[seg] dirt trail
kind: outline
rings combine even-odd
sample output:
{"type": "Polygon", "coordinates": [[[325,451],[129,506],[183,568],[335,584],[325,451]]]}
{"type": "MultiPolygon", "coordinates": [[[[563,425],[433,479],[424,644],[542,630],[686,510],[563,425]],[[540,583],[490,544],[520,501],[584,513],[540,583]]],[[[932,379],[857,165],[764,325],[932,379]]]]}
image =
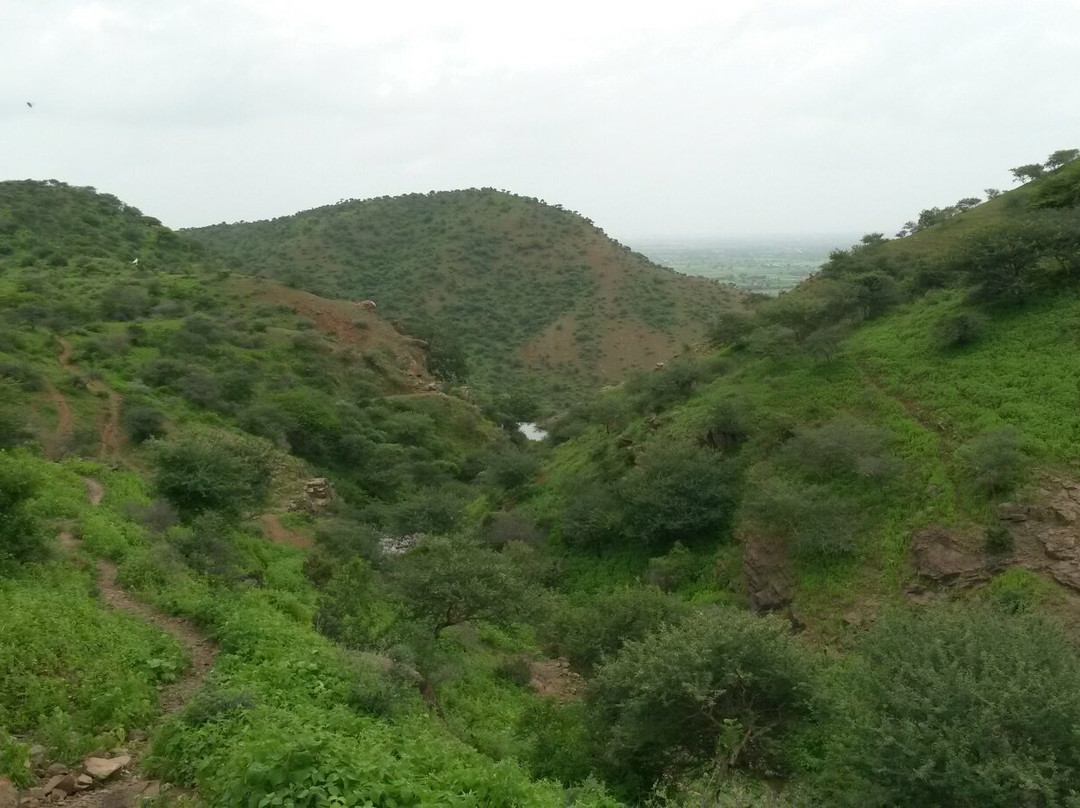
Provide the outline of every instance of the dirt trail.
{"type": "MultiPolygon", "coordinates": [[[[97,416],[96,424],[100,438],[99,456],[104,459],[119,459],[126,442],[121,420],[123,396],[109,387],[105,382],[95,379],[89,381],[86,386],[88,391],[95,395],[107,399],[107,408],[97,416]]],[[[59,446],[61,435],[70,435],[72,431],[71,411],[63,394],[50,386],[48,391],[57,408],[60,422],[54,443],[59,446]]],[[[73,346],[67,339],[60,338],[59,366],[66,372],[71,373],[79,372],[79,368],[72,364],[73,346]]]]}
{"type": "MultiPolygon", "coordinates": [[[[159,690],[159,706],[163,716],[180,710],[191,698],[210,672],[220,648],[189,621],[165,614],[132,598],[116,581],[116,567],[108,561],[98,560],[97,565],[97,585],[102,600],[109,608],[124,611],[169,633],[189,652],[193,664],[181,677],[159,690]]],[[[60,804],[77,808],[127,808],[138,804],[139,797],[152,795],[161,784],[138,778],[131,770],[137,768],[142,749],[137,742],[127,747],[133,761],[126,771],[98,788],[73,795],[60,804]]],[[[84,481],[90,503],[97,506],[105,495],[105,488],[100,481],[85,476],[84,481]]],[[[58,535],[59,544],[72,553],[80,548],[80,542],[70,530],[65,529],[58,535]]]]}
{"type": "Polygon", "coordinates": [[[105,395],[109,401],[107,410],[99,414],[96,422],[100,437],[99,455],[104,458],[116,458],[121,454],[125,442],[121,422],[121,412],[123,396],[110,388],[102,382],[96,380],[88,383],[88,389],[96,395],[105,395]]]}
{"type": "Polygon", "coordinates": [[[263,527],[265,536],[272,542],[289,546],[305,549],[312,547],[310,539],[298,533],[291,531],[282,525],[277,514],[269,513],[261,515],[259,519],[263,527]]]}
{"type": "Polygon", "coordinates": [[[46,456],[53,461],[59,459],[74,430],[74,424],[72,411],[66,397],[54,386],[47,382],[46,393],[57,412],[57,426],[52,435],[46,440],[46,456]]]}

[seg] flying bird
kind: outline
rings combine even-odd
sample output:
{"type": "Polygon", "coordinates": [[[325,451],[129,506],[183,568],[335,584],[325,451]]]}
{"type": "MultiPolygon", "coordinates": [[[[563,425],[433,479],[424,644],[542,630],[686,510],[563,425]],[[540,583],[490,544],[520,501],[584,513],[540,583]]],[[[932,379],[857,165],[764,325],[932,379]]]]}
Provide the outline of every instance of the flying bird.
{"type": "Polygon", "coordinates": [[[32,109],[33,108],[33,104],[31,102],[27,101],[26,103],[27,107],[32,109]]]}

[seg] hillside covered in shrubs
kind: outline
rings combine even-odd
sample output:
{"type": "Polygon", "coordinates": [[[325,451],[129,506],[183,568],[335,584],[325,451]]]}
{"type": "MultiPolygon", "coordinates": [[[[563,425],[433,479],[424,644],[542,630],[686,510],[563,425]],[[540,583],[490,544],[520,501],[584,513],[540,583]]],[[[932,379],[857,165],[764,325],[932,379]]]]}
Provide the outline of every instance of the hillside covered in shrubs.
{"type": "MultiPolygon", "coordinates": [[[[832,258],[799,289],[734,312],[722,306],[703,313],[710,344],[578,402],[547,422],[549,439],[526,443],[507,414],[430,372],[434,344],[404,336],[368,309],[230,272],[230,260],[104,195],[55,183],[0,184],[0,602],[0,772],[13,787],[41,788],[49,765],[74,768],[93,750],[132,757],[129,776],[163,785],[163,805],[1052,806],[1079,804],[1080,639],[1080,302],[1080,163],[1067,160],[1023,185],[890,240],[876,233],[832,258]],[[217,655],[202,669],[189,632],[217,655]]],[[[125,781],[101,780],[90,793],[112,793],[125,781]]]]}
{"type": "MultiPolygon", "coordinates": [[[[346,201],[270,221],[225,224],[185,231],[185,235],[224,254],[234,271],[263,275],[327,297],[375,300],[382,315],[403,323],[408,332],[431,340],[438,371],[453,381],[466,382],[488,401],[507,396],[529,400],[545,411],[572,403],[584,393],[621,380],[630,369],[650,367],[701,341],[705,324],[718,311],[739,307],[744,295],[732,288],[660,267],[607,237],[592,221],[560,206],[488,188],[346,201]]],[[[526,409],[521,420],[532,420],[526,409]]]]}

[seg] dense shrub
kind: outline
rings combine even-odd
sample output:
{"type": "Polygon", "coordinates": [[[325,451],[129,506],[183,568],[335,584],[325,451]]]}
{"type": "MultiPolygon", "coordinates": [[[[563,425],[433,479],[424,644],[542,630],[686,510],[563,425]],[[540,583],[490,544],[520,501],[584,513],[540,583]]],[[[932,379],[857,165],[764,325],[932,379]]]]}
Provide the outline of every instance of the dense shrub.
{"type": "Polygon", "coordinates": [[[792,551],[804,557],[830,558],[849,555],[856,550],[856,540],[861,522],[860,515],[854,505],[839,498],[826,487],[804,483],[794,483],[778,477],[771,477],[749,486],[742,507],[741,515],[755,527],[787,537],[792,551]]]}
{"type": "Polygon", "coordinates": [[[787,732],[809,713],[811,693],[810,666],[782,621],[731,610],[708,610],[675,625],[663,627],[640,641],[629,641],[615,657],[601,666],[589,686],[588,705],[600,761],[610,778],[632,794],[641,794],[664,776],[705,771],[713,768],[773,771],[780,760],[779,747],[787,732]]]}
{"type": "Polygon", "coordinates": [[[43,558],[48,554],[44,527],[28,507],[39,488],[39,480],[16,455],[0,452],[0,570],[6,563],[31,561],[43,558]]]}
{"type": "Polygon", "coordinates": [[[657,586],[632,586],[591,597],[564,601],[555,607],[544,630],[548,645],[555,654],[566,657],[577,670],[588,673],[608,655],[619,650],[627,641],[640,639],[663,624],[680,619],[682,611],[678,601],[665,595],[657,586]]]}
{"type": "Polygon", "coordinates": [[[984,434],[962,446],[958,453],[972,486],[977,493],[988,498],[1008,495],[1025,477],[1028,465],[1024,439],[1019,431],[1012,427],[1004,427],[984,434]]]}
{"type": "Polygon", "coordinates": [[[562,539],[567,545],[600,548],[617,539],[621,529],[621,513],[618,499],[610,486],[598,481],[582,481],[568,493],[566,506],[561,518],[560,533],[562,539]]]}
{"type": "Polygon", "coordinates": [[[652,448],[641,457],[638,464],[619,483],[618,494],[622,503],[624,532],[645,544],[660,546],[670,545],[676,541],[715,540],[730,522],[736,502],[734,469],[714,453],[698,446],[684,445],[660,445],[652,448]]]}
{"type": "Polygon", "coordinates": [[[136,443],[142,443],[150,439],[164,436],[166,431],[166,417],[162,412],[148,405],[136,402],[125,401],[122,410],[122,423],[130,439],[136,443]]]}
{"type": "Polygon", "coordinates": [[[847,475],[880,480],[889,479],[900,472],[900,464],[887,450],[888,432],[844,416],[817,427],[800,430],[784,447],[784,457],[811,479],[822,480],[842,475],[847,475]]]}
{"type": "Polygon", "coordinates": [[[400,595],[403,605],[437,634],[444,628],[474,619],[482,619],[497,623],[510,623],[528,613],[535,605],[535,594],[522,569],[508,556],[466,539],[432,537],[397,559],[393,572],[394,586],[400,595]]]}
{"type": "Polygon", "coordinates": [[[695,579],[699,572],[698,561],[685,545],[677,541],[668,554],[650,559],[646,575],[646,579],[649,583],[658,587],[663,591],[668,592],[678,588],[695,579]]]}
{"type": "Polygon", "coordinates": [[[178,440],[157,444],[155,454],[155,483],[159,491],[186,517],[207,510],[216,510],[226,513],[238,514],[261,503],[268,490],[270,481],[270,462],[267,446],[250,439],[245,440],[222,434],[205,433],[186,436],[178,440]]]}
{"type": "Polygon", "coordinates": [[[940,349],[945,350],[960,348],[976,343],[981,339],[985,330],[986,319],[976,312],[965,310],[944,315],[934,323],[932,330],[932,340],[934,345],[940,349]]]}
{"type": "Polygon", "coordinates": [[[1074,738],[1080,721],[1080,662],[1065,636],[1037,617],[969,607],[892,614],[878,623],[858,654],[858,661],[837,684],[841,691],[830,733],[832,748],[826,768],[833,790],[829,804],[860,806],[971,806],[1067,805],[1080,787],[1080,748],[1074,738]]]}

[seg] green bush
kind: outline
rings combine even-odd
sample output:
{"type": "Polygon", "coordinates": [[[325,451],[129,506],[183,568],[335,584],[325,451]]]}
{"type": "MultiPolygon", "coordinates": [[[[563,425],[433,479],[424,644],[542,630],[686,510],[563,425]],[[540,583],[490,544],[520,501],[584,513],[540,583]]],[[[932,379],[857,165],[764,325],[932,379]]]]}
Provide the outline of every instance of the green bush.
{"type": "Polygon", "coordinates": [[[600,761],[610,778],[632,795],[641,795],[662,778],[712,770],[745,769],[771,773],[781,761],[780,746],[786,734],[809,714],[811,705],[811,668],[784,621],[731,610],[708,610],[676,625],[663,627],[640,641],[629,641],[615,657],[602,665],[589,685],[587,702],[600,761]]]}
{"type": "Polygon", "coordinates": [[[978,494],[987,498],[1001,497],[1009,494],[1025,479],[1029,463],[1025,448],[1025,440],[1018,430],[1010,426],[988,432],[962,446],[958,454],[971,485],[978,494]]]}
{"type": "Polygon", "coordinates": [[[801,429],[784,447],[783,456],[810,479],[823,480],[843,475],[847,475],[882,481],[896,476],[901,470],[900,462],[887,451],[888,432],[848,417],[841,417],[814,428],[801,429]]]}
{"type": "Polygon", "coordinates": [[[163,413],[148,405],[135,402],[125,401],[122,410],[122,422],[130,440],[136,443],[142,443],[153,438],[163,437],[166,432],[166,419],[163,413]]]}
{"type": "Polygon", "coordinates": [[[647,582],[658,587],[663,591],[670,592],[694,580],[699,575],[699,567],[697,559],[681,542],[677,542],[667,554],[650,559],[646,575],[647,582]]]}
{"type": "Polygon", "coordinates": [[[36,475],[18,455],[0,451],[0,570],[7,564],[38,560],[48,556],[48,546],[43,525],[29,508],[40,487],[40,483],[36,475]]]}
{"type": "Polygon", "coordinates": [[[974,344],[982,338],[987,323],[983,316],[976,312],[966,310],[944,315],[934,323],[931,336],[934,345],[943,351],[965,347],[974,344]]]}
{"type": "Polygon", "coordinates": [[[619,482],[618,493],[622,510],[623,532],[644,544],[662,547],[681,541],[687,542],[719,539],[731,520],[736,503],[736,485],[734,469],[712,452],[697,446],[671,444],[652,447],[639,458],[638,465],[619,482]]]}
{"type": "Polygon", "coordinates": [[[1080,786],[1080,747],[1076,742],[1076,727],[1080,725],[1080,663],[1066,636],[1038,617],[981,608],[942,607],[914,612],[894,613],[879,621],[859,652],[855,664],[838,676],[839,700],[832,711],[829,752],[822,771],[830,787],[828,804],[859,806],[971,806],[1068,805],[1080,786]]]}
{"type": "Polygon", "coordinates": [[[778,477],[771,477],[749,487],[742,505],[742,514],[752,525],[787,537],[794,552],[803,557],[824,559],[848,556],[855,551],[857,537],[862,519],[857,509],[853,504],[838,497],[825,486],[791,482],[778,477]]]}
{"type": "Polygon", "coordinates": [[[531,610],[535,595],[523,569],[509,556],[465,539],[432,537],[396,560],[393,571],[394,586],[400,595],[403,605],[437,634],[444,628],[474,619],[481,619],[500,624],[507,624],[519,619],[531,610]]]}
{"type": "Polygon", "coordinates": [[[571,599],[557,604],[543,632],[549,647],[555,654],[568,658],[574,668],[586,674],[591,672],[606,656],[619,650],[627,641],[638,640],[665,623],[677,621],[683,615],[679,601],[667,596],[656,586],[631,586],[608,593],[571,599]]]}
{"type": "Polygon", "coordinates": [[[269,488],[271,471],[268,447],[258,442],[221,434],[188,435],[177,440],[157,444],[155,448],[155,483],[158,490],[187,518],[206,510],[217,510],[225,513],[238,514],[261,503],[269,488]]]}

